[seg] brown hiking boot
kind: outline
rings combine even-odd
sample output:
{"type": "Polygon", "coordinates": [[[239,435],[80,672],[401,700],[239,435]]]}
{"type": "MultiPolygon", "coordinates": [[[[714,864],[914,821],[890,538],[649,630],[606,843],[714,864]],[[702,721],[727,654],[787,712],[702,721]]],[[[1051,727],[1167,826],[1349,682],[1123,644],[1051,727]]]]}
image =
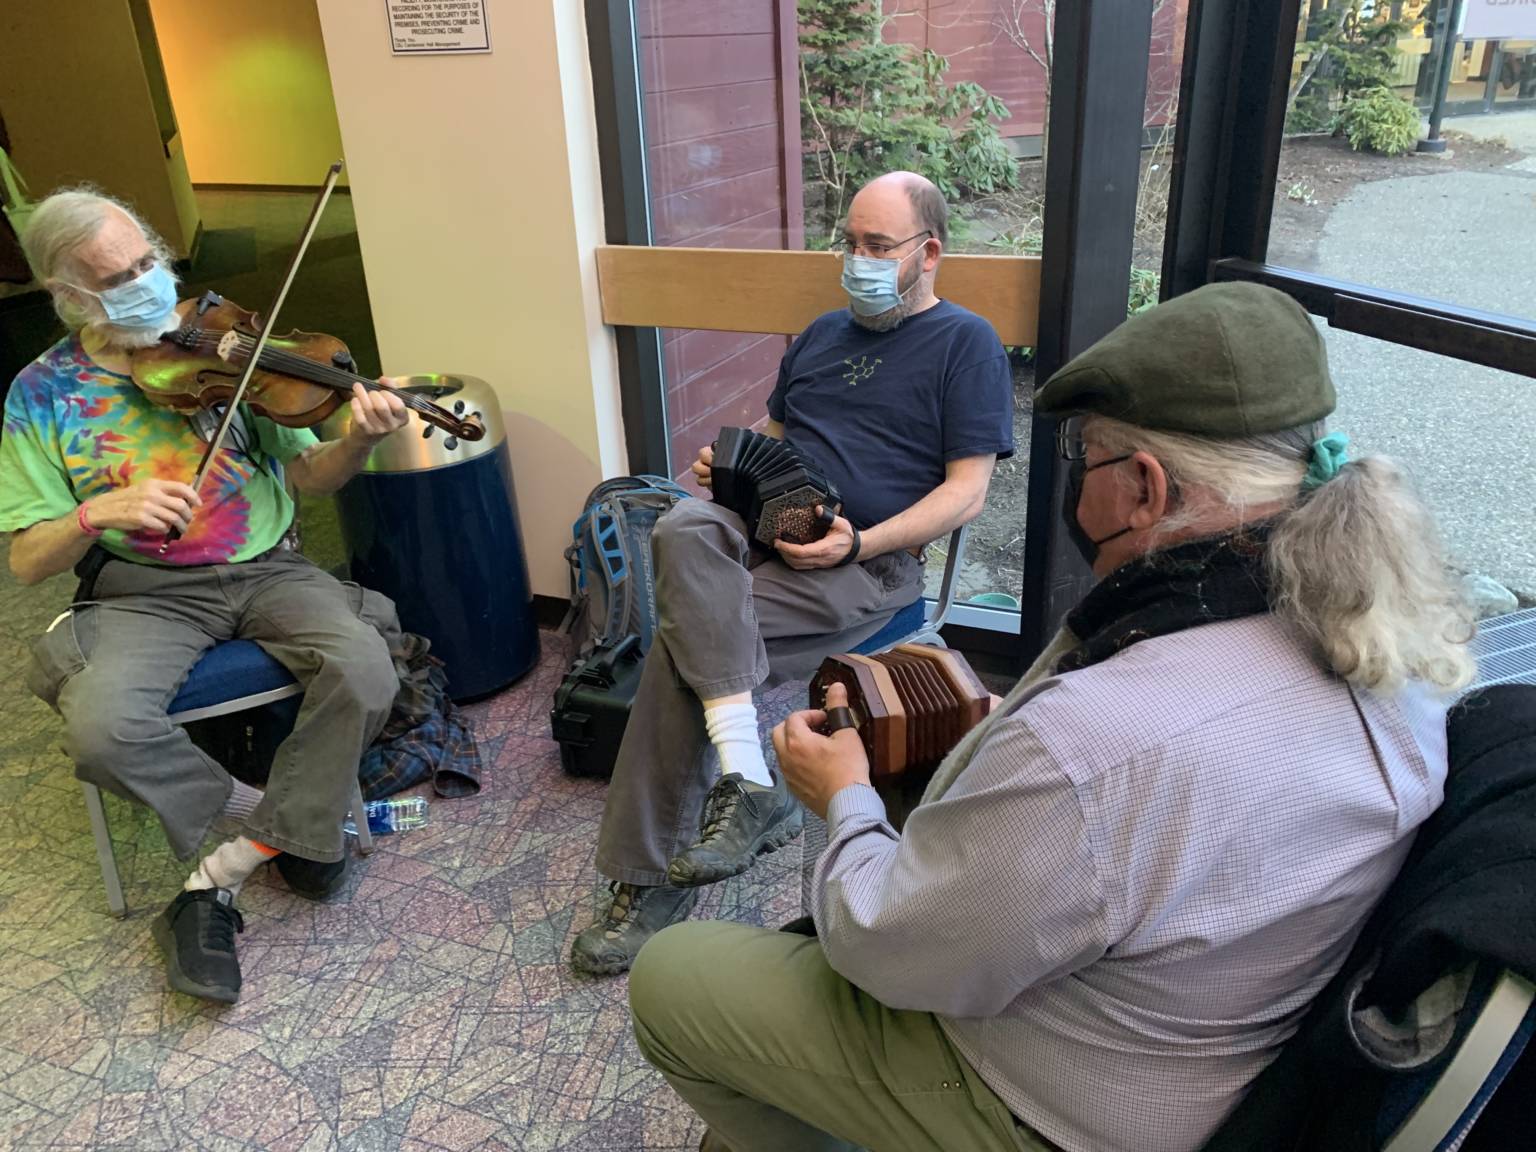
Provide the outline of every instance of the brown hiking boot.
{"type": "Polygon", "coordinates": [[[595,975],[612,975],[627,971],[644,942],[662,928],[686,919],[696,902],[697,892],[668,885],[652,886],[617,883],[612,886],[612,900],[604,915],[579,935],[572,945],[571,960],[576,970],[595,975]]]}

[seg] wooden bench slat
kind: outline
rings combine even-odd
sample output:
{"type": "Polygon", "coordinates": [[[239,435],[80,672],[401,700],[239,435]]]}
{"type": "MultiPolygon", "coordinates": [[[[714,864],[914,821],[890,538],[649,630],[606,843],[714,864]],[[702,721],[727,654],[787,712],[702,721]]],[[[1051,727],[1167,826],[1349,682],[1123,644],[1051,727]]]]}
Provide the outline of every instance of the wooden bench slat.
{"type": "MultiPolygon", "coordinates": [[[[814,317],[848,303],[840,285],[841,262],[836,256],[823,252],[628,246],[602,246],[596,249],[603,322],[614,325],[797,335],[814,317]]],[[[936,292],[989,320],[1005,346],[1032,346],[1036,341],[1040,286],[1040,260],[1032,256],[948,255],[941,261],[936,292]]]]}

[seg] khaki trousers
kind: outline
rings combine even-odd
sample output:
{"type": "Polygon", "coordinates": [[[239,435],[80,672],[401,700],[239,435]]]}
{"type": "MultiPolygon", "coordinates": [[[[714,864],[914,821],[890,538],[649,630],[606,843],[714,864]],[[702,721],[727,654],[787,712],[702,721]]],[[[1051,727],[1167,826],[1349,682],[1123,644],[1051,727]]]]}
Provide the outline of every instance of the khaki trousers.
{"type": "Polygon", "coordinates": [[[630,1003],[640,1050],[733,1152],[958,1152],[1048,1152],[1051,1146],[1020,1124],[953,1047],[932,1014],[889,1009],[832,971],[817,939],[732,923],[688,922],[664,929],[642,947],[629,976],[630,1003]]]}

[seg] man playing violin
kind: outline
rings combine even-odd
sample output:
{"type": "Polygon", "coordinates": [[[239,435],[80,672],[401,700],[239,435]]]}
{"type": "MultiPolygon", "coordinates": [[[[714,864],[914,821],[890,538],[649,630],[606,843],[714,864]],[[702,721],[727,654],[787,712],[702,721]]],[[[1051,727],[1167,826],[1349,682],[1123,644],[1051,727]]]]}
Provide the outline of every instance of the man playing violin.
{"type": "Polygon", "coordinates": [[[74,603],[34,644],[28,685],[64,717],[67,747],[80,778],[153,808],[179,858],[191,859],[220,816],[236,820],[240,833],[203,858],[154,927],[175,990],[232,1003],[242,983],[233,938],[244,927],[234,902],[242,883],[269,858],[297,894],[320,900],[339,889],[346,874],[342,824],[359,758],[386,720],[398,686],[387,647],[370,620],[388,601],[334,579],[298,555],[289,539],[294,510],[282,473],[304,492],[333,492],[357,472],[378,440],[407,423],[401,398],[385,390],[353,389],[351,430],[344,439],[322,445],[310,430],[286,428],[242,408],[199,491],[190,486],[218,417],[206,412],[192,418],[150,403],[130,377],[132,355],[178,327],[190,304],[179,306],[166,248],[128,207],[90,189],[56,192],[37,207],[23,237],[23,247],[70,333],[19,373],[6,399],[0,451],[0,531],[11,532],[10,567],[28,585],[74,568],[81,581],[74,603]],[[287,668],[306,689],[296,727],[276,754],[264,793],[236,781],[166,718],[167,706],[206,649],[230,638],[251,638],[287,668]]]}

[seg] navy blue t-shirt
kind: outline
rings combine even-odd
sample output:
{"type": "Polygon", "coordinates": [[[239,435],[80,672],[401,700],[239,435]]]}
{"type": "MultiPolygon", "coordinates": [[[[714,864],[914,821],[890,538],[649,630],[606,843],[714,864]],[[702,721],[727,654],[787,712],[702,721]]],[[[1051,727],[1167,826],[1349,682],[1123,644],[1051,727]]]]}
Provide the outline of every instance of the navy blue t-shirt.
{"type": "Polygon", "coordinates": [[[984,319],[951,302],[941,301],[886,333],[875,333],[857,324],[847,309],[824,314],[811,323],[785,353],[767,411],[785,429],[785,440],[808,453],[840,491],[848,519],[861,530],[906,510],[944,481],[947,461],[992,454],[1004,459],[1013,453],[1013,387],[1007,357],[996,333],[984,319]]]}

